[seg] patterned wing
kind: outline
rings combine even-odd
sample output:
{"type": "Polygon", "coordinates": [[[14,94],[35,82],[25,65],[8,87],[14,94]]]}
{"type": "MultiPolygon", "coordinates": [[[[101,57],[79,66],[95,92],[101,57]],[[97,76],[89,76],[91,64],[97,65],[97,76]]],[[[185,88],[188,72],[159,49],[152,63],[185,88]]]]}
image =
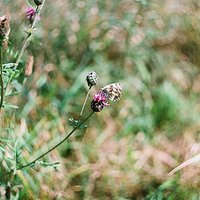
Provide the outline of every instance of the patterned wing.
{"type": "Polygon", "coordinates": [[[118,101],[120,99],[122,91],[122,85],[119,83],[113,83],[108,85],[107,85],[103,88],[102,89],[103,93],[104,91],[108,97],[111,101],[118,101]]]}

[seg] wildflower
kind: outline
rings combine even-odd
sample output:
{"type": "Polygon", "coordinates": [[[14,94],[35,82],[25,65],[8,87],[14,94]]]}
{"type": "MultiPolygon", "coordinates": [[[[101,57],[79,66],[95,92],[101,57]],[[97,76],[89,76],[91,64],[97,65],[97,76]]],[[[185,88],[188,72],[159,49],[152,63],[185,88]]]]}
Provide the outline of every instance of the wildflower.
{"type": "Polygon", "coordinates": [[[91,103],[91,109],[95,112],[99,112],[105,107],[109,105],[108,100],[114,101],[118,101],[120,99],[122,91],[122,85],[119,83],[111,83],[113,84],[106,85],[100,92],[95,95],[92,102],[91,103]]]}
{"type": "Polygon", "coordinates": [[[92,103],[91,101],[91,109],[95,112],[99,112],[105,107],[109,105],[108,100],[107,102],[108,97],[106,93],[102,91],[98,93],[94,96],[92,103]]]}
{"type": "MultiPolygon", "coordinates": [[[[36,14],[36,10],[34,8],[30,7],[26,10],[26,18],[28,19],[30,23],[32,23],[36,14]]],[[[38,22],[40,19],[40,18],[38,15],[37,18],[38,22]]]]}
{"type": "Polygon", "coordinates": [[[92,71],[87,75],[86,79],[88,86],[91,87],[94,85],[97,85],[98,83],[98,78],[96,72],[92,71]]]}
{"type": "Polygon", "coordinates": [[[26,12],[26,15],[27,19],[31,20],[32,21],[34,17],[34,16],[36,13],[35,9],[31,7],[29,7],[26,12]]]}
{"type": "Polygon", "coordinates": [[[8,38],[10,31],[10,21],[8,16],[6,15],[2,16],[0,18],[0,38],[1,40],[8,39],[8,38]]]}

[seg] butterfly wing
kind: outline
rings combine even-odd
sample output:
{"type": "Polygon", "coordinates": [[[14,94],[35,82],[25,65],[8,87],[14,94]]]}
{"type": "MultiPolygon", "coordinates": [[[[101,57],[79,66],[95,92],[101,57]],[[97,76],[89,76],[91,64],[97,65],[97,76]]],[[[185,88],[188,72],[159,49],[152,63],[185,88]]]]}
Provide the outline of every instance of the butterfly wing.
{"type": "Polygon", "coordinates": [[[107,85],[103,88],[102,87],[102,91],[106,93],[107,94],[109,99],[112,101],[118,101],[120,99],[122,91],[122,84],[118,83],[114,83],[107,85]]]}

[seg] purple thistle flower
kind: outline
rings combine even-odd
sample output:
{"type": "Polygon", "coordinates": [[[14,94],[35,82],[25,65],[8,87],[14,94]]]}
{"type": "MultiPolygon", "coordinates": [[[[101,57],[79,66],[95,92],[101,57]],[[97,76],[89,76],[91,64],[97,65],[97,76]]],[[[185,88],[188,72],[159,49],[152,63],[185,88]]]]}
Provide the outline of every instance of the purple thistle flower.
{"type": "Polygon", "coordinates": [[[29,19],[33,18],[36,13],[35,9],[31,7],[29,7],[26,12],[27,19],[29,19]]]}
{"type": "MultiPolygon", "coordinates": [[[[36,10],[34,8],[30,7],[26,10],[26,17],[30,22],[31,24],[33,21],[34,17],[36,14],[36,10]]],[[[38,22],[40,19],[40,18],[38,15],[37,18],[38,22]]]]}
{"type": "Polygon", "coordinates": [[[102,91],[100,92],[98,92],[94,97],[92,102],[91,103],[91,109],[95,112],[99,112],[105,107],[109,105],[108,100],[107,102],[108,97],[106,93],[102,91]]]}

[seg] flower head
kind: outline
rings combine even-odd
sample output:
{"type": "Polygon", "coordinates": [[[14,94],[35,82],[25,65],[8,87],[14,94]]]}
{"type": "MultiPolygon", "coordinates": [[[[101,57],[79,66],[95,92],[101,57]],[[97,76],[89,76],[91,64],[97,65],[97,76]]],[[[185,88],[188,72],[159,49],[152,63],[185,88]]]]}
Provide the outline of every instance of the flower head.
{"type": "Polygon", "coordinates": [[[105,107],[109,105],[108,100],[113,101],[118,101],[120,99],[122,91],[122,84],[118,83],[114,83],[107,85],[99,92],[95,95],[92,102],[91,103],[91,107],[94,112],[99,112],[105,107]]]}
{"type": "Polygon", "coordinates": [[[10,21],[8,16],[6,15],[2,16],[0,18],[0,39],[7,39],[9,35],[10,31],[10,21]]]}
{"type": "MultiPolygon", "coordinates": [[[[26,18],[30,21],[28,22],[32,23],[36,14],[36,10],[34,8],[30,7],[26,10],[26,18]]],[[[37,16],[37,20],[40,20],[40,18],[41,17],[37,16]]]]}
{"type": "Polygon", "coordinates": [[[95,112],[99,112],[105,107],[109,105],[108,100],[107,102],[108,97],[106,93],[102,91],[98,93],[94,96],[92,103],[91,101],[91,109],[95,112]]]}
{"type": "Polygon", "coordinates": [[[26,12],[27,19],[32,19],[36,13],[35,9],[31,7],[29,7],[26,12]]]}

